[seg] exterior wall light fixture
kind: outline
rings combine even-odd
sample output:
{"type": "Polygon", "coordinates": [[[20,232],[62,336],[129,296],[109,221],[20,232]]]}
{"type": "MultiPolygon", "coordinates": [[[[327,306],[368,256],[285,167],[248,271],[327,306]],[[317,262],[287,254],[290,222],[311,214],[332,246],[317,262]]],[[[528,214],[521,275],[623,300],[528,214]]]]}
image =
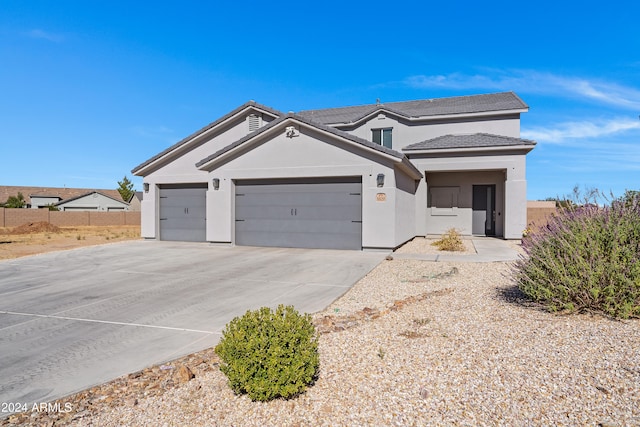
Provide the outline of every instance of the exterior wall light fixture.
{"type": "Polygon", "coordinates": [[[143,182],[143,188],[145,193],[148,193],[149,191],[149,183],[145,182],[144,184],[143,182]]]}
{"type": "Polygon", "coordinates": [[[378,174],[376,179],[377,185],[377,187],[384,187],[385,175],[381,173],[379,174],[378,174]]]}
{"type": "Polygon", "coordinates": [[[217,191],[218,190],[219,190],[220,181],[219,178],[213,178],[212,181],[213,189],[217,191]]]}

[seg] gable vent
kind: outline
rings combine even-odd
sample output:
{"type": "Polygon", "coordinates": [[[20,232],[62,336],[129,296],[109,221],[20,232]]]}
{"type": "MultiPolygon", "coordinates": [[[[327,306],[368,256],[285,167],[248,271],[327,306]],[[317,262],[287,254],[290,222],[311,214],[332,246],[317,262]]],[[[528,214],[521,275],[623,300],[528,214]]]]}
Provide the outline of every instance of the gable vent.
{"type": "Polygon", "coordinates": [[[259,115],[255,114],[250,114],[248,117],[248,122],[249,132],[251,132],[255,131],[260,128],[261,124],[261,118],[259,115]]]}

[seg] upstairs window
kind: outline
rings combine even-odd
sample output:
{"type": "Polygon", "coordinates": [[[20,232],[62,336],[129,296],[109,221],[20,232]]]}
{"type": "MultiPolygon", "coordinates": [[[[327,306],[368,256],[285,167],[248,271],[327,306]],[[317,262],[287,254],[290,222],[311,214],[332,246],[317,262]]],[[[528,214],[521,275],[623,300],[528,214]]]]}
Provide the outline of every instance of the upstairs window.
{"type": "Polygon", "coordinates": [[[386,128],[384,129],[372,129],[372,142],[383,146],[392,149],[392,128],[386,128]]]}

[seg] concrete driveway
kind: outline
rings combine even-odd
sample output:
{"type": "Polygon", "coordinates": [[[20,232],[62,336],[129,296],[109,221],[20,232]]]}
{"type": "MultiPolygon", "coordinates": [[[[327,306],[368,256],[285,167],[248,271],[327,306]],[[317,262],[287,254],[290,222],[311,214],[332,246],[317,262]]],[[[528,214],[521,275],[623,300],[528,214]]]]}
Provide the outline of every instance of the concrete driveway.
{"type": "Polygon", "coordinates": [[[387,254],[370,252],[212,246],[204,244],[146,241],[134,241],[58,252],[0,262],[0,402],[27,403],[30,408],[35,403],[50,401],[131,372],[215,345],[225,324],[248,309],[292,303],[301,313],[322,310],[378,264],[387,254]]]}

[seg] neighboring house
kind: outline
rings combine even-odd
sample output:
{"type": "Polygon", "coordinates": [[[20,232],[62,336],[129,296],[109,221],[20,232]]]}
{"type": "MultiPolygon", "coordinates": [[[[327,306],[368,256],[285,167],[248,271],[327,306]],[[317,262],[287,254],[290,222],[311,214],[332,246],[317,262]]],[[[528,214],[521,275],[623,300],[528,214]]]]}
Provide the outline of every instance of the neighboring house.
{"type": "Polygon", "coordinates": [[[143,197],[143,193],[140,191],[135,191],[127,202],[128,202],[130,211],[140,211],[141,209],[141,204],[143,197]]]}
{"type": "Polygon", "coordinates": [[[466,235],[493,235],[506,238],[520,238],[527,222],[525,165],[527,153],[534,148],[535,142],[520,138],[520,114],[528,111],[528,106],[513,92],[304,111],[297,113],[284,113],[250,101],[165,150],[133,169],[132,174],[144,177],[144,198],[142,202],[142,234],[144,238],[217,242],[241,245],[349,249],[395,248],[413,237],[442,233],[453,226],[466,235]]]}
{"type": "Polygon", "coordinates": [[[51,204],[55,205],[56,203],[80,196],[95,191],[122,202],[122,198],[117,190],[93,189],[76,188],[40,187],[14,186],[0,186],[0,202],[4,202],[11,196],[17,196],[19,192],[24,195],[26,206],[24,207],[35,209],[44,208],[51,204]]]}
{"type": "Polygon", "coordinates": [[[124,211],[129,210],[129,204],[119,199],[114,198],[96,191],[94,191],[56,203],[55,206],[61,211],[124,211]]]}
{"type": "Polygon", "coordinates": [[[40,194],[42,195],[34,194],[29,195],[30,199],[30,205],[29,207],[34,209],[45,208],[49,206],[54,205],[61,201],[63,199],[56,195],[52,195],[40,194]]]}

